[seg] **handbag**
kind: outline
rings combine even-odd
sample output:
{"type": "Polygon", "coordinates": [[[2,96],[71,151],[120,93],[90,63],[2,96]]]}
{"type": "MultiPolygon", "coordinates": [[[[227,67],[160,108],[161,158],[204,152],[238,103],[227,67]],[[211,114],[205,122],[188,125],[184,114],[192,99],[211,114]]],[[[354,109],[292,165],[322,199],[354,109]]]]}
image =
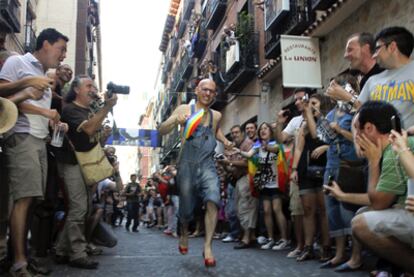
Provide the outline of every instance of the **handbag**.
{"type": "Polygon", "coordinates": [[[100,144],[98,143],[90,150],[85,152],[81,152],[74,150],[76,157],[82,173],[85,183],[90,186],[95,184],[113,175],[114,173],[114,168],[109,162],[100,144]]]}
{"type": "Polygon", "coordinates": [[[325,167],[321,166],[308,166],[307,169],[306,175],[307,179],[317,182],[322,182],[323,180],[324,175],[325,167]]]}
{"type": "MultiPolygon", "coordinates": [[[[338,175],[337,182],[342,191],[346,193],[367,193],[367,177],[366,170],[367,166],[365,161],[351,161],[341,160],[340,162],[339,171],[338,175]]],[[[349,210],[356,211],[361,206],[342,202],[344,208],[349,210]]]]}

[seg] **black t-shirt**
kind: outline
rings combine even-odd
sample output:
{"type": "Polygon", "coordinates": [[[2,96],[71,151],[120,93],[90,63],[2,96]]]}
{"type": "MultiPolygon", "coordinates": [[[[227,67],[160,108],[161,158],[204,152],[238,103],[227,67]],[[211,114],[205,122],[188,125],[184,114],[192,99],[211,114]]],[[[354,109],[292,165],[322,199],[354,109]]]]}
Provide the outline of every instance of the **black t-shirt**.
{"type": "Polygon", "coordinates": [[[371,76],[381,73],[381,72],[385,70],[382,68],[377,64],[375,64],[373,68],[366,74],[363,77],[360,82],[360,90],[362,91],[363,88],[366,82],[371,76]]]}
{"type": "MultiPolygon", "coordinates": [[[[69,132],[68,130],[67,136],[72,143],[76,151],[85,152],[91,150],[98,142],[97,137],[91,137],[83,131],[78,129],[80,125],[89,119],[92,115],[89,109],[81,107],[73,103],[70,103],[65,105],[62,112],[61,121],[67,123],[69,127],[69,132]]],[[[77,164],[77,161],[73,151],[66,138],[61,149],[61,154],[57,156],[58,160],[59,160],[65,163],[77,164]]]]}

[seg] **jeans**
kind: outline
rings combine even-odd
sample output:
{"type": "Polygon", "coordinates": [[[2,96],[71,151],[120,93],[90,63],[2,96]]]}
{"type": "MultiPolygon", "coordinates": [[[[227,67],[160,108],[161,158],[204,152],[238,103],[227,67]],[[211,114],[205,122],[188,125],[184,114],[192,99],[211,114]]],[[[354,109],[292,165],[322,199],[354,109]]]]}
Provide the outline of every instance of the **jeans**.
{"type": "Polygon", "coordinates": [[[137,202],[127,202],[127,218],[126,227],[128,230],[132,220],[134,221],[133,224],[132,230],[137,230],[139,223],[139,203],[137,202]]]}
{"type": "Polygon", "coordinates": [[[230,184],[229,183],[227,187],[227,191],[228,201],[225,210],[226,216],[229,222],[230,234],[233,238],[238,238],[240,235],[241,229],[240,231],[240,226],[239,221],[237,216],[236,203],[237,203],[236,198],[235,188],[230,184]]]}

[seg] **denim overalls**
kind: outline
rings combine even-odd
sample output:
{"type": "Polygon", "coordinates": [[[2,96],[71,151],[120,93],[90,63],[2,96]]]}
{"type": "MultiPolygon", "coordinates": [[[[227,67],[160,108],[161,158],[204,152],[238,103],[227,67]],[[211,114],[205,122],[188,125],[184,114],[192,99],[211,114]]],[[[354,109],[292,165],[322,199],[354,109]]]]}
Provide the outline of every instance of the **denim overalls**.
{"type": "MultiPolygon", "coordinates": [[[[193,212],[196,206],[196,201],[201,200],[205,203],[209,201],[213,202],[218,206],[220,202],[220,185],[213,157],[215,148],[217,144],[213,130],[213,115],[211,110],[209,110],[210,120],[208,127],[199,125],[191,137],[184,142],[182,151],[178,165],[177,183],[178,187],[180,200],[178,217],[182,223],[187,223],[193,219],[193,212]]],[[[191,114],[195,113],[195,106],[191,104],[191,114]]]]}

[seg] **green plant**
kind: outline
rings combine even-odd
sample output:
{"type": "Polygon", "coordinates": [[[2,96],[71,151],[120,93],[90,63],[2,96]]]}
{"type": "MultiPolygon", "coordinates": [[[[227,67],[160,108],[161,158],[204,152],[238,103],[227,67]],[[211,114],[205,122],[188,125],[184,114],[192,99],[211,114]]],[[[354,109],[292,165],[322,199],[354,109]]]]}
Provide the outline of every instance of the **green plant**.
{"type": "Polygon", "coordinates": [[[248,13],[247,11],[242,11],[239,15],[238,23],[236,29],[236,36],[240,44],[241,48],[242,48],[246,47],[249,42],[251,38],[251,35],[254,31],[254,25],[253,16],[248,13]]]}

